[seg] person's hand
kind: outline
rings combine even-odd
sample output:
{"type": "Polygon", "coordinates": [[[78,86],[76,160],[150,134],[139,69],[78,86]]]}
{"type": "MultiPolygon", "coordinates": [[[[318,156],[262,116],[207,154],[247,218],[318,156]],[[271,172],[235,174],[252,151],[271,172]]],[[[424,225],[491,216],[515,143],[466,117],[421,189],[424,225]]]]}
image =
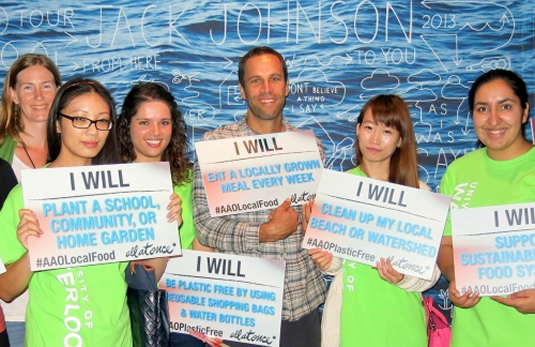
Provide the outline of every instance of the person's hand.
{"type": "Polygon", "coordinates": [[[527,289],[516,292],[505,297],[492,296],[491,299],[508,306],[515,308],[518,312],[526,314],[527,313],[535,313],[535,289],[527,289]]]}
{"type": "Polygon", "coordinates": [[[381,260],[376,262],[376,268],[379,273],[379,276],[384,280],[390,283],[395,284],[399,283],[404,277],[404,275],[395,270],[392,265],[390,258],[386,258],[386,261],[383,257],[379,259],[381,260]]]}
{"type": "Polygon", "coordinates": [[[271,242],[286,239],[291,234],[297,230],[298,220],[298,214],[291,206],[291,199],[286,199],[282,204],[272,211],[269,222],[262,224],[259,231],[259,242],[271,242]]]}
{"type": "Polygon", "coordinates": [[[303,234],[305,234],[309,221],[314,203],[314,199],[311,199],[311,200],[305,203],[302,207],[302,230],[303,234]]]}
{"type": "Polygon", "coordinates": [[[333,257],[332,253],[323,250],[319,248],[308,249],[308,253],[318,269],[324,271],[328,270],[331,266],[332,265],[333,257]]]}
{"type": "Polygon", "coordinates": [[[182,218],[181,214],[182,210],[181,205],[181,200],[179,196],[177,194],[173,193],[170,197],[170,201],[167,207],[168,213],[166,216],[168,218],[168,222],[171,223],[176,221],[179,226],[182,224],[182,218]]]}
{"type": "Polygon", "coordinates": [[[456,306],[464,308],[470,308],[475,306],[481,299],[478,292],[473,292],[469,290],[462,294],[457,290],[456,285],[456,281],[454,277],[449,285],[449,298],[452,303],[456,306]]]}
{"type": "Polygon", "coordinates": [[[31,210],[27,209],[22,209],[18,212],[20,220],[17,227],[17,238],[27,251],[28,249],[28,238],[32,236],[35,237],[40,237],[43,233],[39,226],[39,222],[35,214],[31,210]]]}

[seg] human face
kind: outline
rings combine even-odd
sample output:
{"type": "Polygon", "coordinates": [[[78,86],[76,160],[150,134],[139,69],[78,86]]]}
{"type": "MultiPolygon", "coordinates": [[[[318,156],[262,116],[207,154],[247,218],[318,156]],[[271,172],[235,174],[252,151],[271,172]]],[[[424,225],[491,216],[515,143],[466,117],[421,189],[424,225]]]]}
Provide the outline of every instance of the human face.
{"type": "Polygon", "coordinates": [[[169,108],[164,102],[158,101],[146,102],[141,104],[135,116],[131,117],[130,130],[131,139],[136,157],[135,162],[156,162],[160,161],[164,151],[170,143],[172,132],[172,116],[169,108]]]}
{"type": "Polygon", "coordinates": [[[392,127],[388,127],[382,123],[375,123],[373,116],[372,110],[368,109],[364,115],[363,122],[357,125],[357,133],[358,145],[366,165],[372,165],[373,163],[384,164],[389,166],[391,157],[395,151],[401,144],[402,139],[399,131],[392,127]]]}
{"type": "Polygon", "coordinates": [[[246,61],[244,72],[244,81],[245,85],[240,85],[241,97],[248,102],[248,121],[258,122],[267,121],[280,121],[286,98],[289,92],[288,85],[288,81],[284,81],[284,72],[280,61],[275,55],[269,54],[262,54],[264,55],[255,56],[246,61]]]}
{"type": "MultiPolygon", "coordinates": [[[[74,127],[71,120],[64,117],[60,117],[57,122],[57,130],[61,135],[61,147],[60,152],[56,161],[60,162],[62,166],[75,166],[90,165],[93,158],[97,156],[105,144],[109,131],[96,130],[96,124],[92,124],[88,129],[79,129],[74,127]]],[[[72,100],[64,109],[60,110],[61,113],[72,117],[83,117],[93,120],[110,119],[110,110],[109,106],[103,98],[95,93],[85,93],[72,100]]]]}
{"type": "Polygon", "coordinates": [[[529,105],[521,105],[520,100],[506,82],[502,80],[494,80],[480,86],[474,97],[473,117],[474,129],[478,138],[487,148],[487,153],[492,159],[499,160],[507,160],[515,158],[524,153],[529,146],[522,134],[522,124],[527,121],[529,113],[529,105]],[[522,106],[527,106],[523,110],[522,106]]]}
{"type": "Polygon", "coordinates": [[[16,83],[14,88],[10,88],[10,95],[13,102],[19,105],[21,113],[21,117],[23,125],[28,124],[28,122],[47,122],[50,107],[56,94],[58,88],[55,84],[53,75],[48,69],[41,65],[33,65],[19,72],[16,77],[16,83]]]}

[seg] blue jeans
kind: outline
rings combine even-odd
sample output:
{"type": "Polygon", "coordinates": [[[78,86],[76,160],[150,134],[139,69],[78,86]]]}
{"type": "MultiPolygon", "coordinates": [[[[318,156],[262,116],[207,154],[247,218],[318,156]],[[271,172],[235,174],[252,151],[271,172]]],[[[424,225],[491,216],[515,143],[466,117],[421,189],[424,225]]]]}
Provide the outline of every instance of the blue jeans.
{"type": "Polygon", "coordinates": [[[25,322],[5,321],[6,329],[8,333],[10,344],[11,347],[24,347],[24,339],[26,327],[25,322]]]}

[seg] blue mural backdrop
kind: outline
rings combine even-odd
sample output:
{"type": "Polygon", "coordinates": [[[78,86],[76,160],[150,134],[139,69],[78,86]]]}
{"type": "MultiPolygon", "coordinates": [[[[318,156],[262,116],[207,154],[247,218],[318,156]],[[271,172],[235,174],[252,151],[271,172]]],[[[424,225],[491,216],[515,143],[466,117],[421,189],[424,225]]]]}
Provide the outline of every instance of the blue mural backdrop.
{"type": "MultiPolygon", "coordinates": [[[[477,147],[466,97],[471,84],[482,72],[498,68],[511,69],[522,75],[529,87],[532,101],[535,88],[534,64],[534,4],[530,1],[515,0],[497,1],[400,0],[386,1],[224,1],[191,0],[175,1],[61,1],[51,0],[45,2],[13,1],[0,4],[0,70],[4,76],[12,62],[20,55],[29,52],[43,53],[52,58],[60,68],[64,81],[76,76],[96,78],[109,88],[120,105],[128,90],[137,83],[151,81],[162,84],[172,92],[185,116],[191,141],[198,140],[204,132],[243,117],[246,106],[239,93],[237,71],[239,58],[253,46],[269,45],[284,55],[289,69],[290,91],[284,114],[294,125],[313,130],[326,146],[328,167],[344,171],[354,166],[355,124],[360,109],[370,96],[380,93],[394,93],[403,97],[410,107],[417,138],[422,180],[436,191],[447,164],[477,147]]],[[[445,292],[438,290],[438,299],[448,308],[445,292]]]]}

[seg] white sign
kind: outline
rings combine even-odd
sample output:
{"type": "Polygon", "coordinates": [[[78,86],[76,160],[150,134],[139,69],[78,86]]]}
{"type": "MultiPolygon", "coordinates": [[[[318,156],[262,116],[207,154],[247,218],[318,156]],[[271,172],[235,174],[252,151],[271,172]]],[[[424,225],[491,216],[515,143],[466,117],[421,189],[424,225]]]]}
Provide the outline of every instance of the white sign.
{"type": "Polygon", "coordinates": [[[506,205],[463,209],[455,209],[451,211],[452,233],[452,238],[454,253],[454,264],[457,289],[462,293],[469,290],[476,291],[482,296],[505,295],[524,289],[535,289],[535,203],[529,203],[506,205]]]}
{"type": "Polygon", "coordinates": [[[165,272],[159,283],[159,288],[167,290],[171,322],[171,331],[186,333],[189,327],[210,337],[262,346],[279,346],[284,283],[285,262],[280,260],[214,253],[184,250],[183,256],[170,259],[165,272]]]}
{"type": "Polygon", "coordinates": [[[405,186],[325,169],[322,174],[316,198],[303,243],[304,249],[321,248],[339,257],[374,266],[380,258],[390,258],[395,269],[401,273],[427,279],[431,278],[438,251],[451,198],[447,196],[405,186]]]}
{"type": "Polygon", "coordinates": [[[180,255],[181,251],[177,223],[167,223],[168,203],[173,192],[170,174],[169,163],[150,163],[50,168],[22,171],[22,182],[24,205],[35,213],[44,232],[40,237],[32,237],[28,238],[30,259],[32,271],[36,271],[104,263],[180,255]]]}
{"type": "Polygon", "coordinates": [[[195,145],[211,215],[213,217],[274,208],[278,206],[287,198],[291,198],[293,205],[302,204],[314,198],[323,166],[317,143],[312,131],[300,131],[298,132],[286,132],[263,135],[197,142],[195,145]]]}

